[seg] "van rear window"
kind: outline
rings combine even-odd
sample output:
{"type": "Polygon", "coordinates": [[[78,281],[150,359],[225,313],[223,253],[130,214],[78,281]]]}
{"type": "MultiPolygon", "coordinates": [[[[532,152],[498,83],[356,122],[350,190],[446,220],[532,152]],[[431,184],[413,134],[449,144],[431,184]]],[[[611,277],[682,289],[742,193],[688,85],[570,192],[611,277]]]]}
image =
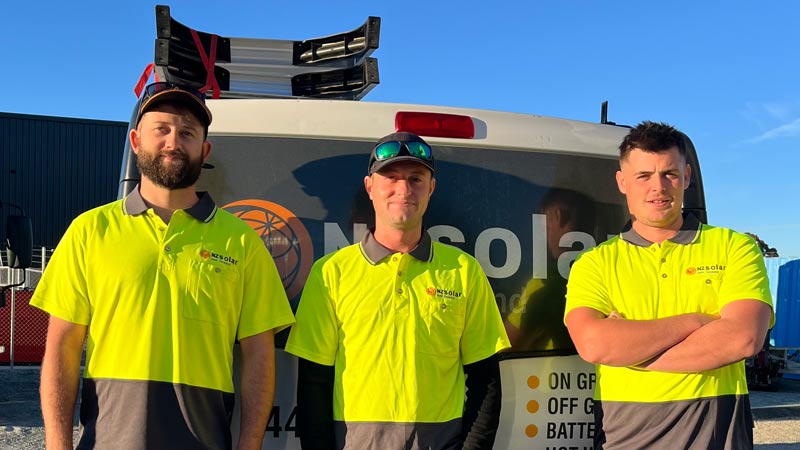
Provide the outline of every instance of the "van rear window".
{"type": "MultiPolygon", "coordinates": [[[[616,157],[587,156],[578,149],[573,154],[433,145],[437,171],[437,186],[424,221],[433,238],[460,248],[477,257],[487,274],[514,346],[507,357],[537,354],[575,354],[575,350],[562,322],[565,288],[571,265],[580,253],[618,233],[628,217],[623,197],[618,193],[614,177],[618,164],[616,157]]],[[[209,190],[219,205],[238,204],[234,209],[249,218],[270,244],[274,256],[280,252],[279,269],[294,307],[312,262],[327,253],[357,241],[374,220],[370,201],[362,188],[372,143],[291,138],[214,136],[209,168],[201,178],[200,189],[209,190]]]]}

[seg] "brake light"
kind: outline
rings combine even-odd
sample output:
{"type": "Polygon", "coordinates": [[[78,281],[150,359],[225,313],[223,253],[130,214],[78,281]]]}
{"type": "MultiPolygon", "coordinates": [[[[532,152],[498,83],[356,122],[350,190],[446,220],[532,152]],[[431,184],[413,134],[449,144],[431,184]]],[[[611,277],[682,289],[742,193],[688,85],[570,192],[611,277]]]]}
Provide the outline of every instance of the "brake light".
{"type": "Polygon", "coordinates": [[[396,131],[404,131],[413,133],[421,136],[436,137],[444,137],[468,139],[474,138],[475,132],[475,127],[472,118],[468,116],[439,113],[419,112],[401,111],[396,113],[395,122],[395,127],[396,131]]]}

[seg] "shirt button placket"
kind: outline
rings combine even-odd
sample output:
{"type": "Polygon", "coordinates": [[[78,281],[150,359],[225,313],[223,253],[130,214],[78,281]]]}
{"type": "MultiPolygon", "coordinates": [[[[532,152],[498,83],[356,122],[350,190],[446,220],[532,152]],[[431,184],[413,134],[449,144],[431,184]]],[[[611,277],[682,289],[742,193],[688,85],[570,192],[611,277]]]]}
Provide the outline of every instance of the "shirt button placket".
{"type": "Polygon", "coordinates": [[[675,285],[679,278],[674,277],[671,255],[674,250],[673,244],[669,241],[665,241],[660,245],[658,253],[656,254],[661,280],[659,291],[659,298],[661,302],[665,302],[672,305],[676,302],[677,287],[675,285]]]}
{"type": "Polygon", "coordinates": [[[169,272],[174,270],[175,259],[176,255],[172,250],[178,250],[173,239],[176,235],[170,230],[180,229],[179,225],[175,224],[179,219],[176,214],[172,218],[171,223],[179,228],[172,227],[168,223],[166,227],[162,224],[157,225],[158,233],[161,240],[162,252],[160,256],[159,267],[162,272],[169,272]]]}
{"type": "Polygon", "coordinates": [[[403,277],[404,267],[407,256],[405,255],[394,255],[391,259],[396,275],[394,282],[394,307],[396,311],[402,311],[408,307],[409,300],[408,299],[408,286],[406,286],[403,277]]]}

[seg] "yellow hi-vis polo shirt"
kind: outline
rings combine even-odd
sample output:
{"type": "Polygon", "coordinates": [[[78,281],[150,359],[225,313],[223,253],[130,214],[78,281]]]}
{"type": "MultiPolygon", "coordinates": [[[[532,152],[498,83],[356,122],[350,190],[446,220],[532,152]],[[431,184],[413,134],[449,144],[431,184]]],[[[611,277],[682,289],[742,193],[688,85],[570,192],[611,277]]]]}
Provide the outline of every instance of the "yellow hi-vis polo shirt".
{"type": "MultiPolygon", "coordinates": [[[[751,238],[728,229],[703,225],[692,214],[686,214],[681,231],[674,237],[659,244],[649,242],[636,233],[629,224],[621,235],[607,241],[579,257],[572,267],[568,284],[565,315],[577,307],[590,307],[604,314],[617,311],[628,320],[649,320],[689,313],[719,314],[724,305],[737,300],[754,299],[773,306],[765,266],[760,250],[751,238]]],[[[709,441],[710,447],[700,446],[699,433],[725,440],[727,430],[720,432],[721,423],[713,418],[715,413],[734,422],[742,420],[736,427],[746,423],[749,409],[740,403],[746,400],[747,388],[743,361],[717,369],[698,373],[671,373],[597,365],[598,377],[595,398],[602,401],[603,426],[617,435],[609,440],[618,442],[623,435],[640,444],[636,448],[688,448],[681,445],[682,440],[696,442],[697,448],[724,448],[709,441]],[[646,441],[640,430],[649,429],[654,436],[656,424],[683,430],[684,436],[671,435],[664,447],[646,441]],[[692,421],[675,427],[676,420],[692,421]]]]}
{"type": "Polygon", "coordinates": [[[447,442],[459,431],[465,396],[464,365],[486,359],[501,350],[510,347],[491,287],[479,264],[473,257],[454,247],[433,241],[425,231],[418,247],[408,254],[393,252],[380,245],[369,232],[363,241],[323,257],[314,264],[304,288],[297,312],[297,323],[290,332],[286,351],[315,363],[335,366],[334,411],[338,441],[344,440],[359,448],[373,448],[366,445],[378,432],[386,442],[409,442],[409,436],[432,435],[436,442],[447,442]]]}
{"type": "Polygon", "coordinates": [[[216,206],[208,194],[202,194],[193,208],[175,211],[168,225],[146,205],[137,188],[127,198],[90,210],[74,220],[59,244],[30,303],[56,317],[88,327],[81,420],[83,428],[82,446],[94,439],[96,448],[157,448],[225,448],[231,446],[228,424],[233,402],[232,361],[234,341],[269,330],[279,331],[294,322],[279,274],[263,242],[247,224],[216,206]]]}

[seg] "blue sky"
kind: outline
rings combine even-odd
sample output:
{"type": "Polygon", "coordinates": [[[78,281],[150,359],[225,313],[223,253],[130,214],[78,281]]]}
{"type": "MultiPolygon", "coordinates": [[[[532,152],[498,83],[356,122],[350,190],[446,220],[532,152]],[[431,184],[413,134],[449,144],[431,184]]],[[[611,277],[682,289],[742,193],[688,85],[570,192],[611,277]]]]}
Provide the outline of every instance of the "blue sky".
{"type": "MultiPolygon", "coordinates": [[[[365,100],[483,108],[598,122],[601,101],[609,100],[609,119],[620,124],[634,124],[644,120],[668,121],[689,134],[699,152],[710,223],[755,233],[785,256],[800,256],[800,211],[796,194],[800,192],[800,54],[800,3],[789,0],[763,2],[743,1],[600,2],[580,1],[406,1],[402,2],[306,0],[302,1],[169,1],[173,17],[192,27],[224,36],[299,39],[328,35],[355,28],[371,14],[382,17],[381,48],[373,55],[379,59],[381,83],[365,100]]],[[[50,1],[14,2],[6,7],[0,25],[2,51],[0,111],[5,112],[128,121],[135,99],[132,90],[146,64],[152,62],[155,25],[153,1],[91,1],[50,1]]]]}

